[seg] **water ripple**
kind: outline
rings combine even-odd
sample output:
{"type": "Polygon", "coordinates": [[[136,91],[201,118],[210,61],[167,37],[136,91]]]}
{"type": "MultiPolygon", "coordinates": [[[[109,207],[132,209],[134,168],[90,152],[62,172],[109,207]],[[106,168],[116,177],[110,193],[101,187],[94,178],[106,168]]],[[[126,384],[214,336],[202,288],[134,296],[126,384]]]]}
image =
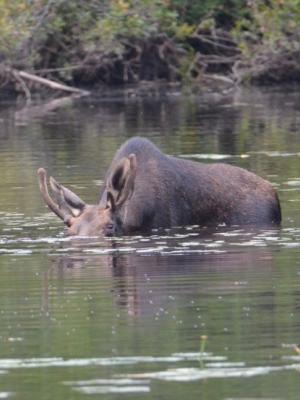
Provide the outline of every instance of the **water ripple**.
{"type": "Polygon", "coordinates": [[[121,375],[121,377],[143,379],[141,378],[150,379],[156,379],[166,381],[183,382],[187,382],[210,379],[221,378],[245,378],[269,374],[273,372],[279,372],[287,370],[299,370],[300,364],[293,364],[289,365],[279,366],[239,367],[233,368],[229,367],[219,368],[174,368],[166,370],[146,373],[129,374],[121,375]]]}
{"type": "Polygon", "coordinates": [[[41,236],[40,231],[36,232],[39,236],[35,237],[18,233],[0,231],[0,254],[15,255],[20,255],[24,256],[39,253],[63,254],[78,253],[92,255],[100,255],[122,253],[135,253],[140,255],[157,254],[165,255],[198,254],[220,254],[231,251],[235,248],[244,247],[254,248],[275,246],[284,248],[291,247],[300,247],[300,228],[270,229],[248,228],[243,229],[233,227],[201,228],[197,226],[160,230],[148,236],[137,236],[109,238],[92,237],[67,237],[60,234],[56,236],[41,236]]]}

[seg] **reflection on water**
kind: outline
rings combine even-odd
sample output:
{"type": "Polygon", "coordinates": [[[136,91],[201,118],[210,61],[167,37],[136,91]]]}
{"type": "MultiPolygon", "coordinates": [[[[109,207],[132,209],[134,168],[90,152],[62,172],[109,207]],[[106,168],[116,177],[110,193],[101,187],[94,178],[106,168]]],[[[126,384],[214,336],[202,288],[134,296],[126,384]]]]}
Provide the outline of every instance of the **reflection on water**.
{"type": "Polygon", "coordinates": [[[102,98],[86,98],[40,114],[37,108],[21,113],[8,101],[0,111],[0,378],[0,398],[44,399],[85,398],[92,395],[103,398],[151,398],[256,399],[299,399],[299,356],[294,349],[299,342],[300,216],[299,192],[300,186],[299,158],[300,146],[298,107],[300,92],[295,89],[284,92],[272,89],[271,93],[255,90],[236,93],[225,99],[206,99],[195,96],[185,97],[174,91],[168,94],[149,91],[148,96],[129,96],[124,92],[104,94],[102,98]],[[152,231],[152,235],[115,238],[69,238],[64,236],[62,224],[44,206],[38,190],[36,171],[41,165],[88,202],[96,201],[105,172],[116,149],[126,138],[138,134],[150,138],[167,153],[205,162],[225,162],[248,168],[271,181],[278,188],[283,210],[283,224],[280,229],[231,227],[203,228],[194,226],[152,231]],[[203,350],[200,338],[203,334],[208,337],[203,350]]]}

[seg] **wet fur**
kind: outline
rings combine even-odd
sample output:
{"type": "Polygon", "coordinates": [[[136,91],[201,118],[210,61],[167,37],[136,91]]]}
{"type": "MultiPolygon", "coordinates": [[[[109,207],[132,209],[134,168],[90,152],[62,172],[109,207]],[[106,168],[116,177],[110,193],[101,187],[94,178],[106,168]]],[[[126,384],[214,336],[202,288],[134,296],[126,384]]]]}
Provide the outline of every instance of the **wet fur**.
{"type": "Polygon", "coordinates": [[[106,195],[107,180],[119,160],[132,154],[136,155],[137,169],[132,196],[127,200],[117,212],[117,221],[123,234],[127,234],[139,231],[144,232],[154,228],[197,224],[203,226],[220,224],[224,223],[228,225],[246,225],[251,224],[260,225],[281,224],[281,212],[277,193],[269,182],[242,168],[220,163],[214,164],[207,164],[190,161],[166,155],[147,139],[135,137],[124,143],[116,154],[106,175],[105,183],[100,195],[100,205],[106,195]]]}

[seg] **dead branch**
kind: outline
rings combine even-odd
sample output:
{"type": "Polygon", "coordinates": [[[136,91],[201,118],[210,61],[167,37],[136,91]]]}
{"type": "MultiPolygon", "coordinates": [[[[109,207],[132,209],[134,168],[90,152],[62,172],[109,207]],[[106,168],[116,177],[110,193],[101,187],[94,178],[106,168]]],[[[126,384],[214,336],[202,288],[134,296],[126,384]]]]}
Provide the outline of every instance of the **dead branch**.
{"type": "Polygon", "coordinates": [[[210,80],[219,81],[233,86],[235,84],[234,80],[231,79],[227,77],[219,75],[213,74],[204,74],[203,77],[208,80],[210,80]]]}
{"type": "MultiPolygon", "coordinates": [[[[67,85],[61,84],[51,80],[44,78],[38,76],[24,71],[20,71],[13,68],[12,68],[7,67],[7,72],[12,74],[13,77],[20,82],[25,80],[39,84],[50,88],[54,90],[66,91],[67,92],[79,94],[83,96],[84,95],[88,95],[89,93],[88,91],[72,87],[67,85]]],[[[27,96],[29,96],[30,90],[28,94],[28,92],[26,88],[25,87],[25,83],[22,87],[22,88],[27,96]]]]}
{"type": "Polygon", "coordinates": [[[207,64],[231,64],[233,65],[236,61],[240,59],[240,57],[239,56],[235,56],[229,57],[231,56],[225,57],[227,56],[211,55],[207,55],[199,54],[199,58],[204,62],[207,64]]]}
{"type": "MultiPolygon", "coordinates": [[[[60,72],[78,70],[84,68],[83,64],[81,63],[82,64],[68,66],[68,67],[47,68],[40,69],[36,69],[35,72],[41,74],[47,74],[55,72],[60,72]]],[[[85,67],[85,68],[89,68],[87,67],[85,67]]]]}

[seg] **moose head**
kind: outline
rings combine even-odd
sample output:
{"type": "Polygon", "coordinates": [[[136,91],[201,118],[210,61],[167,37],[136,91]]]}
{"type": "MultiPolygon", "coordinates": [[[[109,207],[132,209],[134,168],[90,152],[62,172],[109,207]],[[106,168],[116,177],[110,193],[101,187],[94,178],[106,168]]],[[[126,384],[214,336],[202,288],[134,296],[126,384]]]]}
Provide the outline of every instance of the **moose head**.
{"type": "Polygon", "coordinates": [[[119,216],[119,212],[122,206],[133,194],[137,163],[135,153],[121,159],[114,167],[106,179],[105,186],[101,200],[97,205],[88,205],[74,193],[59,183],[51,176],[49,180],[53,198],[49,195],[47,180],[47,174],[44,168],[38,169],[39,186],[43,198],[48,207],[61,219],[67,227],[67,232],[69,235],[90,236],[113,236],[122,233],[122,223],[119,216]]]}

